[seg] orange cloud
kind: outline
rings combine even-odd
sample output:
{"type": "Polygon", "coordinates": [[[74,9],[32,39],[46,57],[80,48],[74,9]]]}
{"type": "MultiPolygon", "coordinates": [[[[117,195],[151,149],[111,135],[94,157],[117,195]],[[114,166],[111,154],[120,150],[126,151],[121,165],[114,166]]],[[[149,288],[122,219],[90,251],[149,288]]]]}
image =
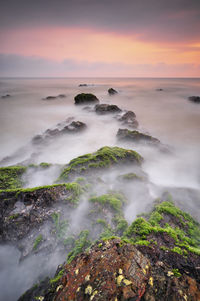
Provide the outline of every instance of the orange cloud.
{"type": "Polygon", "coordinates": [[[196,43],[191,45],[179,44],[161,43],[145,42],[139,40],[139,35],[132,36],[96,31],[88,28],[84,29],[78,28],[74,28],[48,27],[50,28],[14,30],[1,34],[1,38],[2,42],[0,48],[1,53],[17,54],[27,56],[38,56],[53,60],[60,61],[65,59],[69,59],[81,61],[82,60],[90,62],[99,62],[114,63],[116,62],[128,64],[155,64],[161,62],[168,64],[178,64],[182,63],[189,64],[198,62],[200,59],[200,43],[196,43]]]}

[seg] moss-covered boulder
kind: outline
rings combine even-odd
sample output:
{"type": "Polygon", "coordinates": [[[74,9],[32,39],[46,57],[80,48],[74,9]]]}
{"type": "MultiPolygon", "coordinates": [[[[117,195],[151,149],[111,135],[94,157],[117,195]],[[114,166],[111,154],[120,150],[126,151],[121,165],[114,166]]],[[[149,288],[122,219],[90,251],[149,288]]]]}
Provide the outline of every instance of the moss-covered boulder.
{"type": "Polygon", "coordinates": [[[22,166],[11,166],[9,167],[1,167],[0,170],[0,189],[13,189],[22,187],[23,183],[22,182],[22,176],[25,172],[26,171],[26,167],[22,166]]]}
{"type": "Polygon", "coordinates": [[[74,98],[75,104],[79,105],[80,104],[98,103],[99,101],[99,100],[94,94],[88,93],[83,93],[76,95],[74,98]]]}
{"type": "Polygon", "coordinates": [[[141,142],[150,144],[159,145],[160,143],[161,142],[157,139],[151,136],[140,132],[135,130],[133,131],[131,131],[127,129],[119,129],[117,133],[117,138],[120,140],[122,140],[130,142],[141,142]]]}
{"type": "Polygon", "coordinates": [[[129,150],[117,147],[110,147],[107,146],[100,148],[97,152],[84,155],[76,158],[70,161],[70,162],[61,174],[58,180],[59,182],[66,181],[70,179],[79,175],[85,174],[89,174],[89,172],[96,172],[99,170],[106,169],[112,166],[123,164],[134,164],[141,165],[143,158],[136,152],[132,150],[129,150]]]}

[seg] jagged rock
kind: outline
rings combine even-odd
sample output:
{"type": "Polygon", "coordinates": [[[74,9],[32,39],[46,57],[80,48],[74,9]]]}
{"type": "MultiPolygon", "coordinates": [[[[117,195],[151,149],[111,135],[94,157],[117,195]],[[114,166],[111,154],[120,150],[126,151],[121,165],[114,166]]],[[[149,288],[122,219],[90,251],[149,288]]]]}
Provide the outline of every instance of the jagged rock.
{"type": "Polygon", "coordinates": [[[200,103],[200,96],[192,96],[188,97],[188,101],[189,100],[192,102],[196,103],[200,103]]]}
{"type": "Polygon", "coordinates": [[[111,88],[109,88],[108,91],[109,95],[113,95],[118,93],[115,89],[111,88]]]}
{"type": "Polygon", "coordinates": [[[114,105],[103,104],[99,104],[95,106],[95,109],[96,113],[100,114],[113,113],[117,113],[121,111],[121,110],[118,106],[114,105]]]}
{"type": "Polygon", "coordinates": [[[127,125],[134,128],[137,128],[139,124],[137,120],[136,119],[136,115],[135,113],[131,111],[129,111],[125,112],[122,116],[121,114],[118,119],[121,123],[122,122],[123,125],[127,125]]]}
{"type": "Polygon", "coordinates": [[[88,93],[89,94],[82,93],[77,95],[76,95],[74,99],[76,105],[77,104],[81,104],[94,103],[98,103],[99,101],[99,100],[95,95],[88,93]]]}
{"type": "Polygon", "coordinates": [[[89,174],[90,172],[93,173],[94,178],[94,170],[96,174],[99,170],[111,168],[109,167],[122,164],[132,164],[141,165],[143,158],[136,152],[132,150],[129,150],[117,147],[108,147],[106,146],[101,148],[96,152],[91,154],[87,154],[76,158],[70,161],[67,167],[63,171],[58,179],[58,182],[66,181],[79,175],[89,174]]]}
{"type": "Polygon", "coordinates": [[[123,140],[133,142],[140,142],[152,144],[157,145],[161,144],[159,143],[161,142],[157,139],[149,135],[141,133],[135,130],[133,131],[131,131],[127,129],[119,129],[117,133],[117,137],[119,140],[123,140]]]}
{"type": "Polygon", "coordinates": [[[0,241],[2,242],[9,241],[16,242],[20,239],[25,238],[31,230],[36,229],[46,220],[50,218],[55,209],[53,210],[55,204],[60,202],[65,204],[65,206],[73,207],[73,202],[80,194],[81,190],[79,185],[75,183],[71,183],[67,184],[59,184],[48,186],[23,189],[17,189],[9,191],[0,191],[0,200],[1,198],[0,207],[0,241]]]}

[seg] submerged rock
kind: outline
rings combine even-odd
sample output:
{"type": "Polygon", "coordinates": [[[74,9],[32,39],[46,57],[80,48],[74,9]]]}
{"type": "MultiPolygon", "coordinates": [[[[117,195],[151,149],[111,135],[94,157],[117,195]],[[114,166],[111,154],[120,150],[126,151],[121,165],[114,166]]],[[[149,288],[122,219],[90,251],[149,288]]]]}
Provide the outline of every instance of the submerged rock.
{"type": "Polygon", "coordinates": [[[109,147],[105,146],[94,153],[84,155],[71,160],[66,169],[64,169],[60,176],[58,180],[59,182],[66,181],[78,175],[93,173],[99,170],[106,169],[112,166],[119,164],[134,164],[141,165],[143,158],[136,152],[132,150],[129,150],[117,147],[109,147]]]}
{"type": "Polygon", "coordinates": [[[192,96],[188,97],[188,101],[189,100],[192,102],[196,103],[200,103],[200,96],[192,96]]]}
{"type": "Polygon", "coordinates": [[[43,99],[45,100],[52,100],[58,98],[55,96],[47,96],[47,97],[43,99]]]}
{"type": "Polygon", "coordinates": [[[74,99],[75,103],[76,104],[80,104],[95,103],[99,102],[99,99],[94,95],[90,93],[82,93],[77,95],[76,95],[74,99]]]}
{"type": "Polygon", "coordinates": [[[100,114],[113,113],[117,113],[121,111],[121,109],[116,105],[103,104],[99,104],[95,106],[95,109],[96,113],[100,114]]]}
{"type": "Polygon", "coordinates": [[[67,96],[64,94],[60,94],[59,93],[58,98],[65,98],[67,96]]]}
{"type": "Polygon", "coordinates": [[[133,131],[131,131],[127,129],[119,129],[117,133],[117,137],[119,140],[123,140],[133,142],[139,142],[148,143],[156,145],[160,144],[160,141],[157,139],[149,135],[141,133],[135,130],[133,131]]]}
{"type": "Polygon", "coordinates": [[[115,89],[111,88],[109,88],[108,91],[109,95],[111,95],[118,94],[118,93],[115,89]]]}

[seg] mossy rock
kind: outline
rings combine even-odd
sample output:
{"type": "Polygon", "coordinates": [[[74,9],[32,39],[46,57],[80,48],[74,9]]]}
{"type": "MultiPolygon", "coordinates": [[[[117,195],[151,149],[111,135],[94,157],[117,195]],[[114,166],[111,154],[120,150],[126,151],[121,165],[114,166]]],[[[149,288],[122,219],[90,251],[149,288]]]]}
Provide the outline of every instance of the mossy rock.
{"type": "Polygon", "coordinates": [[[86,174],[90,171],[95,171],[100,170],[104,168],[108,168],[114,165],[121,164],[134,164],[141,165],[143,158],[136,152],[132,150],[129,150],[117,147],[110,147],[107,146],[100,148],[97,152],[84,155],[71,160],[67,167],[63,171],[58,179],[58,182],[67,181],[74,176],[86,174]]]}
{"type": "Polygon", "coordinates": [[[22,176],[25,172],[27,168],[23,166],[12,166],[8,167],[1,167],[0,170],[0,189],[4,190],[5,189],[13,189],[22,187],[22,176]]]}
{"type": "Polygon", "coordinates": [[[80,104],[97,103],[99,103],[99,99],[93,94],[89,93],[83,93],[76,95],[74,99],[75,103],[75,104],[79,105],[80,104]]]}

